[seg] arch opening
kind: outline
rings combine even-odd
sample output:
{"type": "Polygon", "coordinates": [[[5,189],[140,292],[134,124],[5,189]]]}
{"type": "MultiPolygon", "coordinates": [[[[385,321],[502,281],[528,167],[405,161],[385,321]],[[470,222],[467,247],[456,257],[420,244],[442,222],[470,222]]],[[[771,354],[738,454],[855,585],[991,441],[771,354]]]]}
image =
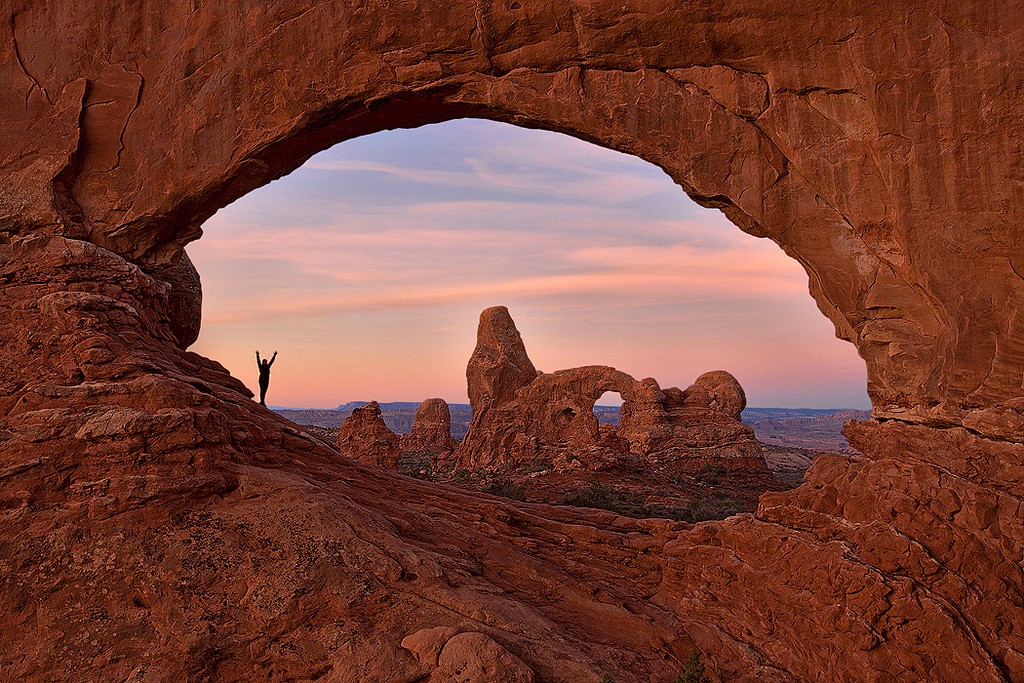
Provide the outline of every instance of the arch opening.
{"type": "MultiPolygon", "coordinates": [[[[292,356],[304,381],[322,383],[317,396],[301,400],[293,392],[277,403],[295,407],[325,407],[362,399],[385,368],[400,376],[417,365],[438,367],[422,355],[394,352],[393,340],[405,337],[424,348],[444,346],[447,380],[441,391],[428,389],[376,398],[413,401],[422,396],[444,395],[461,404],[462,369],[469,354],[474,313],[493,303],[511,304],[519,321],[537,320],[532,345],[544,367],[561,368],[601,362],[684,387],[702,370],[731,365],[738,376],[754,376],[720,355],[723,349],[738,358],[741,337],[768,339],[776,348],[793,347],[803,359],[822,355],[803,339],[782,341],[784,315],[802,306],[801,323],[815,325],[818,339],[846,351],[846,386],[855,399],[818,395],[810,407],[865,408],[862,362],[838,340],[807,299],[805,275],[771,244],[739,234],[720,215],[691,205],[659,169],[568,137],[477,120],[463,121],[357,139],[332,148],[283,179],[233,205],[205,225],[207,237],[189,248],[204,277],[208,312],[197,351],[221,360],[238,375],[247,377],[251,344],[276,323],[280,339],[297,336],[305,345],[292,356]],[[728,307],[743,295],[744,277],[753,278],[739,315],[754,321],[741,332],[731,332],[728,307]],[[363,385],[335,401],[322,384],[327,377],[354,377],[363,385]],[[729,267],[733,281],[717,299],[711,271],[729,267]],[[636,363],[636,359],[677,356],[682,349],[687,363],[636,363]],[[333,333],[313,318],[320,313],[351,332],[333,333]],[[785,288],[792,299],[780,305],[777,294],[764,295],[774,284],[785,288]],[[580,351],[580,339],[603,338],[603,347],[580,351]],[[675,309],[667,309],[656,293],[672,289],[675,309]],[[711,345],[693,335],[699,329],[725,340],[711,345]],[[412,313],[403,323],[387,313],[394,309],[412,313]],[[357,357],[364,360],[356,369],[336,362],[357,357]],[[438,320],[465,319],[463,330],[438,320]],[[580,329],[588,311],[603,314],[580,329]],[[648,327],[640,345],[634,335],[638,326],[648,327]],[[347,336],[342,349],[332,356],[327,351],[347,336]],[[475,256],[455,247],[477,245],[475,256]],[[236,256],[247,265],[223,266],[236,256]],[[781,275],[774,262],[790,269],[781,275]],[[227,350],[237,343],[246,351],[227,350]],[[523,192],[541,193],[525,200],[523,192]]],[[[799,391],[790,391],[760,402],[799,408],[799,391]]],[[[775,362],[772,373],[753,381],[764,388],[784,377],[788,367],[775,362]]],[[[287,383],[286,365],[279,364],[277,388],[287,383]]],[[[750,371],[765,365],[755,358],[745,362],[750,371]]]]}
{"type": "Polygon", "coordinates": [[[614,427],[621,426],[623,398],[619,391],[608,390],[601,393],[595,402],[592,411],[599,424],[614,427]]]}

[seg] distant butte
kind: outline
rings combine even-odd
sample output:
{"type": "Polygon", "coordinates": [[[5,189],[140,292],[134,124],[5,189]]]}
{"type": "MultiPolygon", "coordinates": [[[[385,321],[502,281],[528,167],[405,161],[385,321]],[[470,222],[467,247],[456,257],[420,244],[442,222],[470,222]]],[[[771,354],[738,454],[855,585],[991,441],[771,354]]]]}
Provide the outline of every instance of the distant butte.
{"type": "MultiPolygon", "coordinates": [[[[541,2],[286,0],[270,3],[129,3],[112,0],[10,0],[0,28],[0,284],[0,603],[3,607],[1,679],[23,681],[425,681],[500,665],[509,676],[558,683],[665,683],[696,650],[714,681],[1024,681],[1024,320],[1023,3],[993,1],[852,3],[739,0],[699,2],[541,2]],[[462,117],[480,117],[569,134],[653,162],[700,204],[721,209],[740,230],[775,241],[805,268],[816,305],[865,361],[874,419],[847,423],[848,441],[864,455],[818,457],[799,489],[762,495],[757,512],[696,525],[505,500],[419,481],[346,458],[265,409],[220,364],[185,350],[199,328],[201,291],[183,249],[217,210],[339,142],[387,129],[425,125],[462,117]]],[[[529,367],[509,355],[514,374],[486,371],[479,400],[502,402],[535,381],[529,367]]],[[[727,383],[700,384],[718,408],[736,408],[727,383]]]]}

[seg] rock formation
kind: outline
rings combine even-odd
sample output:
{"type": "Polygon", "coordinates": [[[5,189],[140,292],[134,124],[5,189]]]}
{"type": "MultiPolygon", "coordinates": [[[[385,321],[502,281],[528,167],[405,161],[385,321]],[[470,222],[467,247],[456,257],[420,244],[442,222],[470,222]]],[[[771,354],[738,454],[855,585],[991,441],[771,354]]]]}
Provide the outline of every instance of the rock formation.
{"type": "Polygon", "coordinates": [[[676,388],[662,390],[653,378],[637,381],[627,374],[607,366],[589,366],[550,373],[537,373],[529,382],[520,368],[533,368],[520,334],[506,307],[487,308],[481,315],[476,348],[467,366],[468,392],[473,402],[473,418],[468,432],[453,456],[457,465],[469,469],[500,466],[542,457],[553,459],[568,455],[590,467],[600,467],[616,461],[616,451],[647,457],[704,456],[746,458],[767,475],[767,469],[753,431],[739,420],[746,399],[738,381],[725,370],[706,373],[684,392],[676,388]],[[594,403],[607,391],[618,392],[623,399],[620,426],[601,429],[593,412],[594,403]]]}
{"type": "Polygon", "coordinates": [[[487,308],[481,313],[477,333],[477,343],[467,368],[467,379],[470,403],[474,411],[501,406],[513,400],[517,390],[530,384],[538,374],[527,354],[521,336],[505,306],[487,308]]]}
{"type": "Polygon", "coordinates": [[[416,413],[411,431],[399,438],[402,453],[432,454],[445,453],[452,451],[455,447],[456,443],[451,434],[451,418],[449,406],[442,398],[430,398],[422,402],[416,413]]]}
{"type": "Polygon", "coordinates": [[[990,1],[873,3],[659,2],[422,2],[128,3],[111,0],[9,0],[0,30],[0,284],[0,487],[3,677],[12,680],[422,680],[433,671],[400,643],[426,627],[483,633],[547,682],[670,681],[691,649],[700,649],[714,679],[731,681],[964,680],[980,683],[1024,680],[1023,476],[1024,448],[1024,196],[1021,4],[990,1]],[[699,203],[721,209],[741,230],[776,241],[806,269],[817,306],[865,359],[876,420],[850,424],[847,436],[864,455],[819,458],[798,490],[764,496],[756,514],[696,525],[514,503],[424,484],[336,455],[248,399],[248,391],[216,363],[182,350],[196,324],[196,307],[171,304],[176,286],[150,272],[179,260],[205,219],[236,198],[296,168],[316,152],[352,137],[470,115],[567,133],[654,162],[699,203]]]}
{"type": "Polygon", "coordinates": [[[340,427],[336,443],[340,452],[353,459],[391,469],[396,469],[400,453],[400,438],[387,427],[384,421],[380,406],[375,400],[366,405],[355,409],[340,427]]]}

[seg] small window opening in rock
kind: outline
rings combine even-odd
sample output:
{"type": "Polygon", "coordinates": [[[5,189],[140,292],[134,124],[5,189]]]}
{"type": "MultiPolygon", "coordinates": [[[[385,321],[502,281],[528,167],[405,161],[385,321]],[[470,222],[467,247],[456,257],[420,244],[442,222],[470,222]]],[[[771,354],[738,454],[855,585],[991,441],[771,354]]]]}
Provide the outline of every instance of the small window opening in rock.
{"type": "Polygon", "coordinates": [[[622,400],[621,395],[617,392],[606,391],[597,400],[593,408],[594,414],[598,421],[599,425],[608,425],[617,428],[621,423],[621,412],[622,400]]]}

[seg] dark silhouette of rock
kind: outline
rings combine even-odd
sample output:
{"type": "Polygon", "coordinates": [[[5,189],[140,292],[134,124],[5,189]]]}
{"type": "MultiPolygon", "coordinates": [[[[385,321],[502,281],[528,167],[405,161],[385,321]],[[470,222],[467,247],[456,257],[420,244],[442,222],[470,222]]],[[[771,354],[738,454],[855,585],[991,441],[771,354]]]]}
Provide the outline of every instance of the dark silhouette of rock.
{"type": "Polygon", "coordinates": [[[185,251],[181,250],[169,263],[148,268],[147,272],[156,279],[167,284],[169,288],[168,297],[169,310],[173,332],[180,348],[187,349],[199,338],[202,315],[202,289],[199,275],[185,251]]]}
{"type": "Polygon", "coordinates": [[[379,404],[373,401],[366,405],[355,409],[340,427],[336,443],[340,452],[353,459],[391,469],[396,469],[400,453],[399,436],[389,430],[384,421],[379,404]]]}

